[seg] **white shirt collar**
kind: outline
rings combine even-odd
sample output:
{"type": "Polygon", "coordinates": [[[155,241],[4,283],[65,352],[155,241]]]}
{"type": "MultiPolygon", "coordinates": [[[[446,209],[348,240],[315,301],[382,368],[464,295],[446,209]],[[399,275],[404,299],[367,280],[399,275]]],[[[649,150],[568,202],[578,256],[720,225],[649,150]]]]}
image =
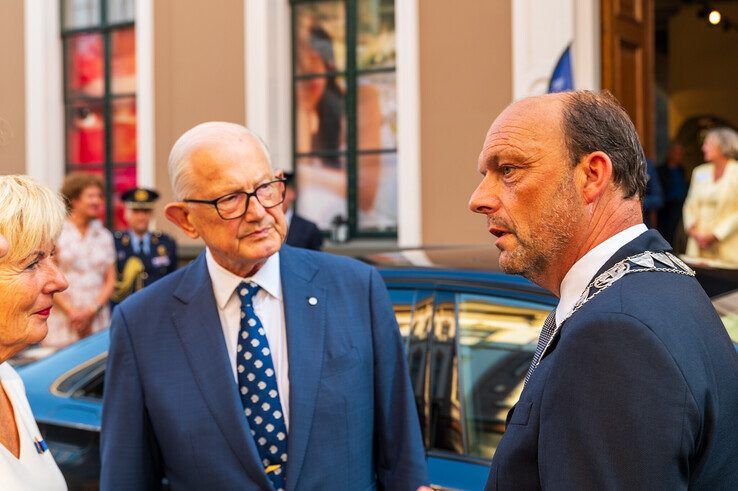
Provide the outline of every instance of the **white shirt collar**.
{"type": "Polygon", "coordinates": [[[238,285],[244,281],[251,281],[257,284],[265,291],[278,300],[282,301],[282,292],[279,257],[279,252],[276,253],[269,257],[259,271],[251,277],[243,278],[227,270],[215,261],[209,248],[206,248],[206,261],[217,305],[222,310],[231,297],[238,285]]]}
{"type": "Polygon", "coordinates": [[[641,223],[624,230],[602,242],[588,252],[575,263],[566,274],[560,286],[560,300],[556,310],[556,322],[558,327],[571,312],[585,289],[594,276],[611,257],[622,247],[648,230],[646,226],[641,223]]]}

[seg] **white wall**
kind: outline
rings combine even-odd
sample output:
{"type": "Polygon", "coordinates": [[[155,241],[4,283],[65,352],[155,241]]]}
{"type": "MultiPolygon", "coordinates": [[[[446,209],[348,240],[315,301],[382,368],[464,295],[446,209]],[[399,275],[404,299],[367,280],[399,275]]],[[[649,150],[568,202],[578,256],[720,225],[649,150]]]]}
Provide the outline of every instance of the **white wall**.
{"type": "Polygon", "coordinates": [[[547,91],[550,78],[557,62],[567,45],[572,44],[572,65],[576,89],[597,89],[600,85],[600,69],[599,0],[513,0],[513,98],[517,100],[528,96],[542,94],[547,91]]]}

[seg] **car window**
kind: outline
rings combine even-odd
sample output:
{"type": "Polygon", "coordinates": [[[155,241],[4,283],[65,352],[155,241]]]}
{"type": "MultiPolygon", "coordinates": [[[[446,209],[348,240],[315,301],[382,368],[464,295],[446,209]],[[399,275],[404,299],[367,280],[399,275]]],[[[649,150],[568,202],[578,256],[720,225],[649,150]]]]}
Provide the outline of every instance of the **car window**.
{"type": "Polygon", "coordinates": [[[53,391],[61,395],[68,395],[76,398],[83,397],[90,397],[96,399],[102,399],[102,386],[106,362],[106,353],[83,363],[66,373],[58,382],[54,384],[53,391]]]}
{"type": "Polygon", "coordinates": [[[389,290],[398,324],[402,335],[407,358],[410,377],[424,441],[428,445],[429,413],[425,402],[425,393],[426,389],[425,378],[428,344],[428,335],[433,317],[434,292],[410,289],[393,288],[389,290]]]}
{"type": "Polygon", "coordinates": [[[391,289],[389,292],[395,315],[403,341],[406,354],[410,337],[409,335],[411,330],[413,313],[417,292],[412,289],[391,289]]]}
{"type": "Polygon", "coordinates": [[[431,341],[430,372],[430,449],[452,452],[458,454],[464,454],[463,432],[461,414],[461,405],[456,365],[456,328],[455,301],[454,294],[449,292],[437,292],[436,297],[433,321],[433,336],[431,341]]]}
{"type": "Polygon", "coordinates": [[[104,366],[101,371],[95,375],[74,392],[73,397],[78,398],[87,398],[101,401],[103,399],[104,379],[104,366]]]}
{"type": "Polygon", "coordinates": [[[523,387],[524,378],[533,355],[541,327],[551,307],[528,302],[481,295],[458,294],[457,298],[458,318],[459,383],[462,401],[464,437],[467,455],[487,459],[491,458],[504,432],[506,415],[511,407],[517,402],[523,387]]]}

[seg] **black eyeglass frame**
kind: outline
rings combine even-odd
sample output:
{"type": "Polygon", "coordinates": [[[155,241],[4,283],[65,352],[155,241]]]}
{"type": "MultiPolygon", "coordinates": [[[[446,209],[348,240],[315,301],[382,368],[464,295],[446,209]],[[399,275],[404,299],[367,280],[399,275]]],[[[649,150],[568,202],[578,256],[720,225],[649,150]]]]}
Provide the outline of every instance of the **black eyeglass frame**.
{"type": "Polygon", "coordinates": [[[183,199],[182,202],[189,203],[209,204],[214,207],[220,218],[224,220],[231,220],[241,218],[247,213],[251,197],[254,197],[264,209],[270,209],[283,203],[286,195],[286,179],[280,178],[262,184],[256,187],[253,192],[241,191],[230,193],[211,200],[187,199],[183,199]],[[224,218],[218,206],[218,202],[222,199],[237,195],[246,195],[246,202],[244,210],[240,215],[228,218],[224,218]],[[278,182],[284,183],[280,201],[274,205],[268,206],[263,205],[257,194],[260,189],[278,182]]]}

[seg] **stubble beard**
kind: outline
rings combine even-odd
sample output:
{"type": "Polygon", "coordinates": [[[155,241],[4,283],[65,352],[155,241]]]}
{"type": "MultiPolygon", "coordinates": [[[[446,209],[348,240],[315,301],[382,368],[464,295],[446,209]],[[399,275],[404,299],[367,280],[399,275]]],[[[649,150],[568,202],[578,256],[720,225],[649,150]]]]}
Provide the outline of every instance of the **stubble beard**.
{"type": "Polygon", "coordinates": [[[576,230],[578,205],[573,183],[570,178],[565,177],[554,192],[554,199],[549,201],[551,207],[542,212],[537,223],[532,224],[529,233],[524,236],[515,234],[517,243],[514,249],[502,252],[500,258],[500,266],[505,273],[520,275],[539,285],[542,279],[551,271],[551,267],[562,255],[571,242],[576,230]]]}

